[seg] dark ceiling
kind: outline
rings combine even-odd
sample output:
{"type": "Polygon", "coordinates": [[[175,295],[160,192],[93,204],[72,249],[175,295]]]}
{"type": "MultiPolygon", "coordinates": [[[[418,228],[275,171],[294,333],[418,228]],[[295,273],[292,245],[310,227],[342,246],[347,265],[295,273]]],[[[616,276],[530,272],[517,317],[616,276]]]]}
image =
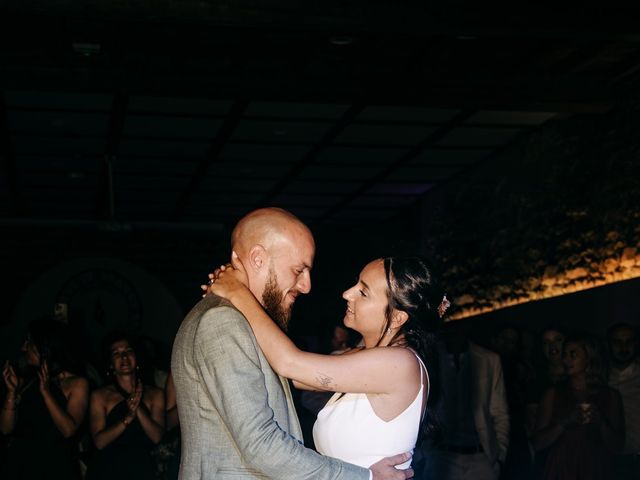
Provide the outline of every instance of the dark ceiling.
{"type": "Polygon", "coordinates": [[[337,223],[390,218],[414,203],[424,193],[470,169],[477,168],[502,149],[550,119],[607,111],[637,89],[640,78],[640,37],[636,12],[612,1],[594,8],[582,3],[578,9],[547,2],[511,4],[453,1],[436,6],[412,1],[326,1],[320,2],[270,1],[49,1],[4,0],[0,7],[0,156],[2,168],[0,222],[3,226],[38,225],[154,229],[222,228],[252,208],[273,203],[292,210],[311,223],[337,223]]]}

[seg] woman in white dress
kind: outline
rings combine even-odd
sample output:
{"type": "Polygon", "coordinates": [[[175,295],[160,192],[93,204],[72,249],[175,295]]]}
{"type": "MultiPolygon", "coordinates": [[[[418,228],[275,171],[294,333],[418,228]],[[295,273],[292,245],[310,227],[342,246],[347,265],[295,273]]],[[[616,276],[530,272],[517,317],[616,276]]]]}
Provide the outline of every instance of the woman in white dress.
{"type": "MultiPolygon", "coordinates": [[[[250,323],[259,344],[271,366],[279,374],[294,381],[295,387],[311,390],[321,390],[337,392],[318,415],[313,431],[316,448],[321,453],[367,468],[384,457],[413,451],[422,423],[424,431],[433,428],[434,421],[430,416],[424,421],[428,397],[433,402],[438,392],[436,345],[438,329],[449,302],[437,289],[430,269],[420,257],[389,257],[372,261],[363,268],[355,285],[344,292],[343,297],[347,302],[344,325],[362,334],[362,346],[340,355],[323,355],[300,350],[270,318],[246,286],[246,274],[234,253],[234,268],[222,267],[210,276],[209,292],[227,298],[241,311],[250,323]]],[[[406,468],[410,462],[397,468],[406,468]]]]}

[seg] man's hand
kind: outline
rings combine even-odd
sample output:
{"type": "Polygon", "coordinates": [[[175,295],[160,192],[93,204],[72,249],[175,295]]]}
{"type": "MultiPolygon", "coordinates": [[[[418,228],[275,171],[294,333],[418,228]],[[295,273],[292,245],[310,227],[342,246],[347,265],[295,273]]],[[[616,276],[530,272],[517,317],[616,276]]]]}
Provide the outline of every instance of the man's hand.
{"type": "Polygon", "coordinates": [[[413,478],[414,472],[411,468],[404,470],[398,470],[394,466],[402,464],[411,459],[411,455],[408,453],[403,453],[391,457],[387,457],[372,465],[370,468],[373,480],[401,480],[413,478]]]}

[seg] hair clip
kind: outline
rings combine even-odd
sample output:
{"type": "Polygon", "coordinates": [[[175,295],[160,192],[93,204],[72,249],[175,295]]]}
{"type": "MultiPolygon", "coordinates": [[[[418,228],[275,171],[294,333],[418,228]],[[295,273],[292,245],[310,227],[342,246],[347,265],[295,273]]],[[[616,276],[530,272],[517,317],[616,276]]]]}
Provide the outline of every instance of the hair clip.
{"type": "Polygon", "coordinates": [[[445,294],[439,306],[438,307],[438,313],[441,318],[444,316],[447,310],[451,305],[451,303],[447,298],[446,294],[445,294]]]}

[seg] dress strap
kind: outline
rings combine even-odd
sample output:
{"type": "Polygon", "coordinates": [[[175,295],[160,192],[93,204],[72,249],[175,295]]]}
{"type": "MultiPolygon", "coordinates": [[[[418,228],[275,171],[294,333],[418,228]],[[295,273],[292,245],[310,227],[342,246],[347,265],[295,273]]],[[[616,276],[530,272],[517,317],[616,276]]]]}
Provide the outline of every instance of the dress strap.
{"type": "Polygon", "coordinates": [[[425,386],[422,377],[422,371],[424,371],[427,381],[427,388],[424,411],[422,413],[421,417],[421,421],[422,421],[426,412],[426,404],[428,400],[430,392],[430,379],[428,370],[422,359],[420,357],[413,349],[409,349],[416,357],[419,363],[421,371],[420,379],[421,383],[421,389],[425,386]]]}

